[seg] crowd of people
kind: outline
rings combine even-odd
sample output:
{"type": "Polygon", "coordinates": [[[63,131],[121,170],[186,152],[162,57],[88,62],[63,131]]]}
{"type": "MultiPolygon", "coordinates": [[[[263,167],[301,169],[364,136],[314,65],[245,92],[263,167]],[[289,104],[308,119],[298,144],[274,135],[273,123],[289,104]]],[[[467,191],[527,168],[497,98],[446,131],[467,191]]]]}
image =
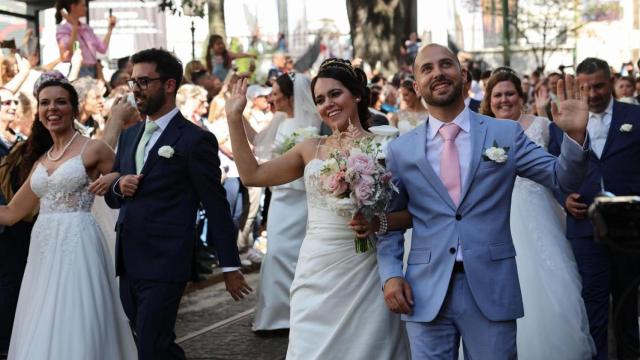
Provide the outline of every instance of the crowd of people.
{"type": "Polygon", "coordinates": [[[59,60],[40,66],[36,57],[16,51],[3,55],[0,80],[0,327],[0,353],[12,359],[121,358],[157,359],[186,357],[173,332],[181,295],[188,281],[200,281],[219,265],[232,298],[240,300],[252,291],[238,269],[258,262],[261,268],[253,332],[290,331],[287,359],[363,358],[392,359],[472,358],[491,359],[607,359],[609,320],[614,322],[617,358],[636,358],[639,348],[637,292],[626,290],[640,274],[639,257],[596,243],[586,209],[598,192],[610,191],[618,195],[640,195],[640,136],[640,82],[632,63],[617,72],[602,59],[586,58],[577,65],[574,76],[537,69],[528,75],[503,66],[482,73],[443,46],[425,45],[412,33],[402,48],[402,70],[390,78],[372,72],[365,59],[329,59],[307,73],[296,73],[283,36],[264,82],[256,80],[255,47],[246,52],[228,50],[223,36],[210,35],[205,58],[184,64],[164,49],[147,49],[118,61],[118,68],[107,82],[95,52],[106,52],[117,19],[109,17],[109,31],[101,40],[80,19],[87,14],[84,0],[59,0],[57,6],[59,60]],[[387,147],[386,163],[399,190],[387,211],[369,220],[344,218],[330,210],[311,179],[344,136],[354,139],[370,138],[377,125],[401,136],[387,147]],[[377,250],[354,254],[353,236],[377,236],[377,250]],[[70,63],[67,75],[52,69],[60,62],[70,63]],[[489,150],[503,152],[504,158],[493,158],[489,150]],[[610,320],[610,297],[616,316],[610,320]]]}

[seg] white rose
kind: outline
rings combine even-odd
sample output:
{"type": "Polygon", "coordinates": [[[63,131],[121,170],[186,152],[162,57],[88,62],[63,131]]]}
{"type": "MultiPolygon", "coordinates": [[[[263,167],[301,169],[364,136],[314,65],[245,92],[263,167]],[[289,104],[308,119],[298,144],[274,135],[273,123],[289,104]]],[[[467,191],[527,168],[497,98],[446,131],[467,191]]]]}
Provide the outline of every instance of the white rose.
{"type": "Polygon", "coordinates": [[[166,145],[159,148],[158,153],[159,156],[169,159],[169,158],[173,157],[173,156],[175,152],[173,148],[170,146],[166,145]]]}
{"type": "Polygon", "coordinates": [[[337,173],[340,169],[339,165],[336,159],[332,158],[328,158],[330,159],[325,160],[323,166],[323,170],[327,171],[333,174],[333,173],[337,173]]]}
{"type": "Polygon", "coordinates": [[[505,150],[503,148],[497,147],[492,147],[488,149],[487,149],[485,153],[486,156],[491,160],[497,163],[503,163],[506,161],[508,157],[505,150]]]}
{"type": "Polygon", "coordinates": [[[626,123],[622,125],[621,126],[619,130],[622,132],[631,132],[634,125],[626,123]]]}

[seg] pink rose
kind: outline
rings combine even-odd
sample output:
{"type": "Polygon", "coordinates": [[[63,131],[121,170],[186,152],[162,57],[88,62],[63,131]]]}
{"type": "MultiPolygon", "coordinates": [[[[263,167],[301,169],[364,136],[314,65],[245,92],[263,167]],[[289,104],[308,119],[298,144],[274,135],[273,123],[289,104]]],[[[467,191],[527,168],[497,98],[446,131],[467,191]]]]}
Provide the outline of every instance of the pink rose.
{"type": "Polygon", "coordinates": [[[361,153],[356,153],[350,155],[347,161],[348,168],[351,168],[361,175],[373,175],[375,172],[375,164],[373,160],[365,154],[361,153]]]}
{"type": "Polygon", "coordinates": [[[358,202],[364,202],[372,197],[374,190],[375,181],[372,176],[367,175],[363,175],[360,179],[356,185],[354,190],[356,198],[358,199],[358,202]]]}
{"type": "Polygon", "coordinates": [[[330,192],[335,196],[339,196],[345,193],[348,189],[348,185],[345,181],[345,173],[341,171],[329,177],[326,185],[329,192],[330,192]]]}

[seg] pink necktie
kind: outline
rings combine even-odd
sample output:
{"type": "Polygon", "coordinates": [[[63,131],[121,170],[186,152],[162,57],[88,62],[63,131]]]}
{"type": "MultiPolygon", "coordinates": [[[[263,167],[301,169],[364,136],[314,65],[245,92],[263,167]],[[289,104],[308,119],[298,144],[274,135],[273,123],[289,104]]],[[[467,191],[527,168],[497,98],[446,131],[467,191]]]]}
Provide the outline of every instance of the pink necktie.
{"type": "Polygon", "coordinates": [[[438,132],[444,141],[443,149],[441,154],[440,169],[440,177],[455,205],[458,205],[460,200],[461,188],[460,167],[457,147],[455,144],[455,139],[461,130],[459,126],[453,123],[449,123],[440,127],[438,132]]]}

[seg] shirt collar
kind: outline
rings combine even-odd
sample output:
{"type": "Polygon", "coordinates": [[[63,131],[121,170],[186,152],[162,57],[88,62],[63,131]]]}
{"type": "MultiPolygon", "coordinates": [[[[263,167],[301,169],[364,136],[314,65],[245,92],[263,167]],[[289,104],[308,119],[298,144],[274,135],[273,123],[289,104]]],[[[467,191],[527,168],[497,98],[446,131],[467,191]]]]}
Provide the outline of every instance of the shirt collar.
{"type": "MultiPolygon", "coordinates": [[[[470,133],[470,115],[469,110],[467,106],[465,106],[462,112],[460,112],[452,122],[459,126],[463,132],[470,133]]],[[[427,135],[429,140],[433,139],[437,135],[439,130],[445,123],[435,117],[431,114],[429,114],[428,124],[427,131],[428,131],[427,135]]]]}
{"type": "MultiPolygon", "coordinates": [[[[159,118],[155,120],[156,125],[162,130],[160,131],[164,131],[170,122],[175,116],[178,112],[179,111],[177,107],[176,107],[170,111],[159,118]]],[[[147,117],[146,121],[150,121],[148,117],[147,117]]]]}
{"type": "Polygon", "coordinates": [[[609,103],[603,112],[599,113],[588,112],[590,117],[595,115],[597,116],[604,117],[605,114],[607,114],[611,115],[614,102],[614,100],[613,96],[612,96],[609,103]]]}

